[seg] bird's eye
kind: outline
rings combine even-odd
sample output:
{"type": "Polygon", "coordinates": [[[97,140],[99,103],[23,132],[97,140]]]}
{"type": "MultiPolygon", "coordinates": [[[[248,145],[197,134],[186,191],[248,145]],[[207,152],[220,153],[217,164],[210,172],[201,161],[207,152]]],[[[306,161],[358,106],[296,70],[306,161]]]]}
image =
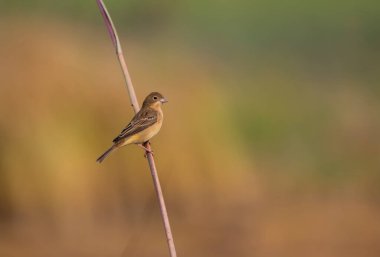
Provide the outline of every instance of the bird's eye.
{"type": "Polygon", "coordinates": [[[153,96],[153,99],[156,100],[159,98],[157,96],[153,96]]]}

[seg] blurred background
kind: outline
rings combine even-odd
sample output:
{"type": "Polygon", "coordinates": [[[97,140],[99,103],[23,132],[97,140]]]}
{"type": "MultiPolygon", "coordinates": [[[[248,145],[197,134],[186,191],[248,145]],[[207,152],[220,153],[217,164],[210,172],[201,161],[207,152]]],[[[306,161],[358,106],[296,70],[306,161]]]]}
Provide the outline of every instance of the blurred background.
{"type": "MultiPolygon", "coordinates": [[[[279,1],[242,1],[195,0],[173,1],[133,0],[127,1],[105,1],[119,33],[139,101],[152,91],[161,91],[170,101],[164,106],[165,122],[161,132],[152,142],[179,256],[340,257],[372,257],[380,254],[380,2],[371,0],[353,1],[279,1]]],[[[24,1],[1,1],[0,20],[0,257],[47,256],[168,256],[166,241],[149,171],[143,151],[134,145],[121,149],[100,165],[95,161],[132,117],[133,113],[116,56],[95,1],[74,0],[24,1]]]]}

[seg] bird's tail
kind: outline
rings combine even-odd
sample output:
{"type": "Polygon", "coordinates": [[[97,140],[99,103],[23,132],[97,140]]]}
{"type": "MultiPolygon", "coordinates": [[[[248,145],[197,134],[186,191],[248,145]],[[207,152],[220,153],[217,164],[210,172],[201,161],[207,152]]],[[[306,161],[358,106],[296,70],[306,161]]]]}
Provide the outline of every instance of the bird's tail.
{"type": "Polygon", "coordinates": [[[116,146],[114,145],[111,147],[99,157],[96,161],[100,163],[114,150],[116,149],[116,146]]]}

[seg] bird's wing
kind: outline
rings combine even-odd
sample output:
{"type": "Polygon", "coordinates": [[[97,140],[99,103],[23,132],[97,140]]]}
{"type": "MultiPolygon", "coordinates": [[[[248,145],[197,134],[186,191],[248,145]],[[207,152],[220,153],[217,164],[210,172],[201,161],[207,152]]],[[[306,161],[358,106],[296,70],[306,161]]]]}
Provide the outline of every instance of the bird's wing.
{"type": "Polygon", "coordinates": [[[142,131],[157,122],[157,112],[151,109],[145,109],[147,110],[142,110],[136,114],[132,120],[121,132],[113,141],[115,143],[119,142],[119,140],[123,139],[142,131]]]}

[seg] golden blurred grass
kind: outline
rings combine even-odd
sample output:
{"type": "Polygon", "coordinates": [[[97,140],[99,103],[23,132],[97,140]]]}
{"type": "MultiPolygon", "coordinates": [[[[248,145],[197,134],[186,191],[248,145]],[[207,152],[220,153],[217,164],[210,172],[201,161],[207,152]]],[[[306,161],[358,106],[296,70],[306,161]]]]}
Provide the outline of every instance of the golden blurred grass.
{"type": "MultiPolygon", "coordinates": [[[[100,166],[94,161],[132,116],[121,73],[105,30],[97,31],[90,27],[34,18],[20,20],[8,18],[0,21],[2,47],[0,51],[0,129],[1,133],[0,160],[0,256],[165,256],[167,252],[147,165],[141,149],[132,146],[122,149],[100,166]]],[[[307,172],[310,167],[299,149],[292,154],[271,155],[250,150],[253,141],[245,142],[237,134],[241,133],[231,118],[255,107],[263,115],[271,116],[271,111],[283,108],[284,112],[298,110],[291,102],[274,101],[270,103],[259,100],[264,94],[274,96],[269,89],[260,95],[257,88],[239,89],[232,82],[229,89],[221,85],[223,66],[206,55],[200,55],[193,49],[171,45],[164,41],[156,44],[140,38],[123,39],[130,70],[139,98],[154,90],[162,92],[170,101],[165,107],[165,124],[159,136],[152,142],[173,228],[179,255],[208,256],[377,256],[379,252],[380,224],[378,219],[379,207],[377,197],[370,194],[374,191],[369,179],[362,179],[358,186],[353,179],[333,187],[324,187],[324,183],[314,182],[315,177],[300,179],[294,176],[294,169],[307,172]],[[249,101],[251,93],[257,93],[253,102],[249,101]],[[230,110],[239,110],[240,105],[244,110],[235,114],[230,110]],[[244,97],[242,104],[236,97],[244,97]]],[[[338,116],[342,123],[352,121],[345,108],[338,116]]],[[[351,90],[344,89],[330,101],[347,101],[342,92],[351,90]]],[[[312,109],[314,102],[308,105],[310,98],[306,98],[303,105],[312,109]]],[[[356,116],[368,123],[368,118],[362,117],[363,110],[356,116]]],[[[268,86],[284,82],[275,79],[268,86]]],[[[239,78],[236,82],[241,83],[247,78],[239,78]]],[[[303,91],[303,96],[313,93],[303,91]]],[[[258,80],[266,76],[264,71],[258,80]]]]}

